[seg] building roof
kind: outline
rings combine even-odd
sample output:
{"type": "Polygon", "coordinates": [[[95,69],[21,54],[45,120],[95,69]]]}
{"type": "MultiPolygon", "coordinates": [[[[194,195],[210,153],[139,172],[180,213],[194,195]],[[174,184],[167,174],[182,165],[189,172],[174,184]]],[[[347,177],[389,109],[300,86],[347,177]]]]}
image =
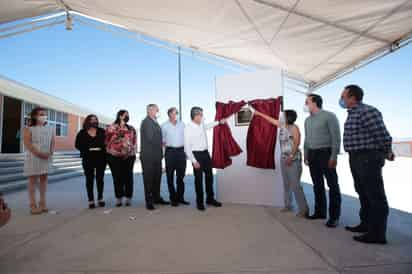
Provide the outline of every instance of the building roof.
{"type": "Polygon", "coordinates": [[[113,119],[100,114],[96,113],[92,110],[87,109],[74,104],[57,97],[51,95],[28,86],[7,78],[3,76],[0,76],[0,94],[4,95],[18,99],[38,105],[43,107],[52,109],[84,117],[91,113],[98,115],[100,122],[107,124],[111,123],[113,119]]]}

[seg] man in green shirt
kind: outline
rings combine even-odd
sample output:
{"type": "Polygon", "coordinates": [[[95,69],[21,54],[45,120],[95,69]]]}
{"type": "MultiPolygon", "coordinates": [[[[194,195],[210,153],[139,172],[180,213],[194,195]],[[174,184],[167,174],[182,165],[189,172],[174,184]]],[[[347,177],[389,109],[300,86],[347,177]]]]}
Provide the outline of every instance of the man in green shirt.
{"type": "Polygon", "coordinates": [[[305,111],[311,114],[305,121],[305,130],[304,153],[305,164],[309,166],[311,177],[313,182],[313,186],[315,198],[315,207],[314,214],[308,217],[311,219],[326,219],[327,203],[325,190],[324,179],[325,177],[329,188],[329,219],[325,226],[333,228],[338,226],[341,208],[341,196],[336,169],[337,161],[337,156],[340,149],[341,141],[339,123],[336,115],[328,111],[322,109],[323,100],[318,94],[311,94],[306,98],[305,107],[305,111]]]}

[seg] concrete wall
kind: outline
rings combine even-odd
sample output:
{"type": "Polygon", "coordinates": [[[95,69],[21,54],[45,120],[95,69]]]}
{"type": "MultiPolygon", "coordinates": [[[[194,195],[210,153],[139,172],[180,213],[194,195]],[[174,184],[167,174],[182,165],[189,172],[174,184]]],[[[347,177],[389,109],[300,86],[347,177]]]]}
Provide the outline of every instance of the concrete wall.
{"type": "MultiPolygon", "coordinates": [[[[222,170],[217,170],[217,180],[218,198],[225,202],[265,205],[276,206],[280,207],[284,205],[283,196],[283,183],[280,166],[280,150],[279,143],[276,144],[276,155],[274,155],[276,164],[276,170],[254,168],[246,165],[247,152],[246,145],[246,139],[248,126],[235,126],[235,121],[233,115],[228,121],[232,134],[239,145],[244,152],[233,159],[232,165],[222,170]]],[[[237,75],[229,75],[216,78],[216,100],[222,102],[246,100],[275,98],[282,95],[282,87],[281,70],[275,71],[261,71],[250,73],[244,73],[237,75]]]]}

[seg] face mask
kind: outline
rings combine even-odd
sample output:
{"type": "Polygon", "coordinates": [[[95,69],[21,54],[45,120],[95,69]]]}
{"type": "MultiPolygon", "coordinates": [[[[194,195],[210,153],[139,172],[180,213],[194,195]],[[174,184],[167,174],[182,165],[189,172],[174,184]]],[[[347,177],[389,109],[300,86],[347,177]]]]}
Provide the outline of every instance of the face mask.
{"type": "Polygon", "coordinates": [[[343,98],[340,98],[339,103],[339,104],[342,108],[346,109],[347,107],[346,103],[343,98]]]}
{"type": "Polygon", "coordinates": [[[129,116],[125,116],[123,119],[123,120],[126,124],[129,120],[129,116]]]}
{"type": "Polygon", "coordinates": [[[96,122],[92,122],[91,124],[90,122],[90,127],[93,128],[98,128],[98,123],[96,122]]]}
{"type": "Polygon", "coordinates": [[[155,116],[157,120],[159,118],[160,118],[161,115],[160,112],[157,112],[155,116]]]}
{"type": "Polygon", "coordinates": [[[309,113],[310,111],[308,105],[304,105],[303,108],[303,110],[305,113],[309,113]]]}
{"type": "Polygon", "coordinates": [[[40,116],[38,116],[38,121],[43,123],[46,122],[48,117],[44,115],[40,116]]]}

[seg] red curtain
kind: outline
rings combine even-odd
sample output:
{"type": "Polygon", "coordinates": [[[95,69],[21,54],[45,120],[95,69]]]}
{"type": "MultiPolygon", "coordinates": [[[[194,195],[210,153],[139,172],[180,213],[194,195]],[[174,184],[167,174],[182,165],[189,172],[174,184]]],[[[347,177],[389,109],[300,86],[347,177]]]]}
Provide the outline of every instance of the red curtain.
{"type": "MultiPolygon", "coordinates": [[[[230,129],[227,124],[222,124],[214,127],[213,143],[212,159],[213,167],[216,168],[223,169],[226,167],[231,165],[232,163],[231,157],[239,155],[242,151],[238,144],[236,142],[233,137],[230,129]]],[[[216,102],[216,112],[215,121],[219,121],[222,119],[227,118],[233,114],[239,111],[246,103],[245,101],[236,102],[230,101],[228,103],[216,102]]]]}
{"type": "MultiPolygon", "coordinates": [[[[249,126],[247,137],[247,165],[258,168],[271,169],[275,169],[275,163],[274,158],[277,133],[277,127],[265,121],[260,116],[254,115],[249,126]]],[[[263,100],[261,99],[250,101],[249,103],[253,108],[278,120],[279,116],[281,103],[281,98],[275,99],[267,99],[263,100]]]]}

